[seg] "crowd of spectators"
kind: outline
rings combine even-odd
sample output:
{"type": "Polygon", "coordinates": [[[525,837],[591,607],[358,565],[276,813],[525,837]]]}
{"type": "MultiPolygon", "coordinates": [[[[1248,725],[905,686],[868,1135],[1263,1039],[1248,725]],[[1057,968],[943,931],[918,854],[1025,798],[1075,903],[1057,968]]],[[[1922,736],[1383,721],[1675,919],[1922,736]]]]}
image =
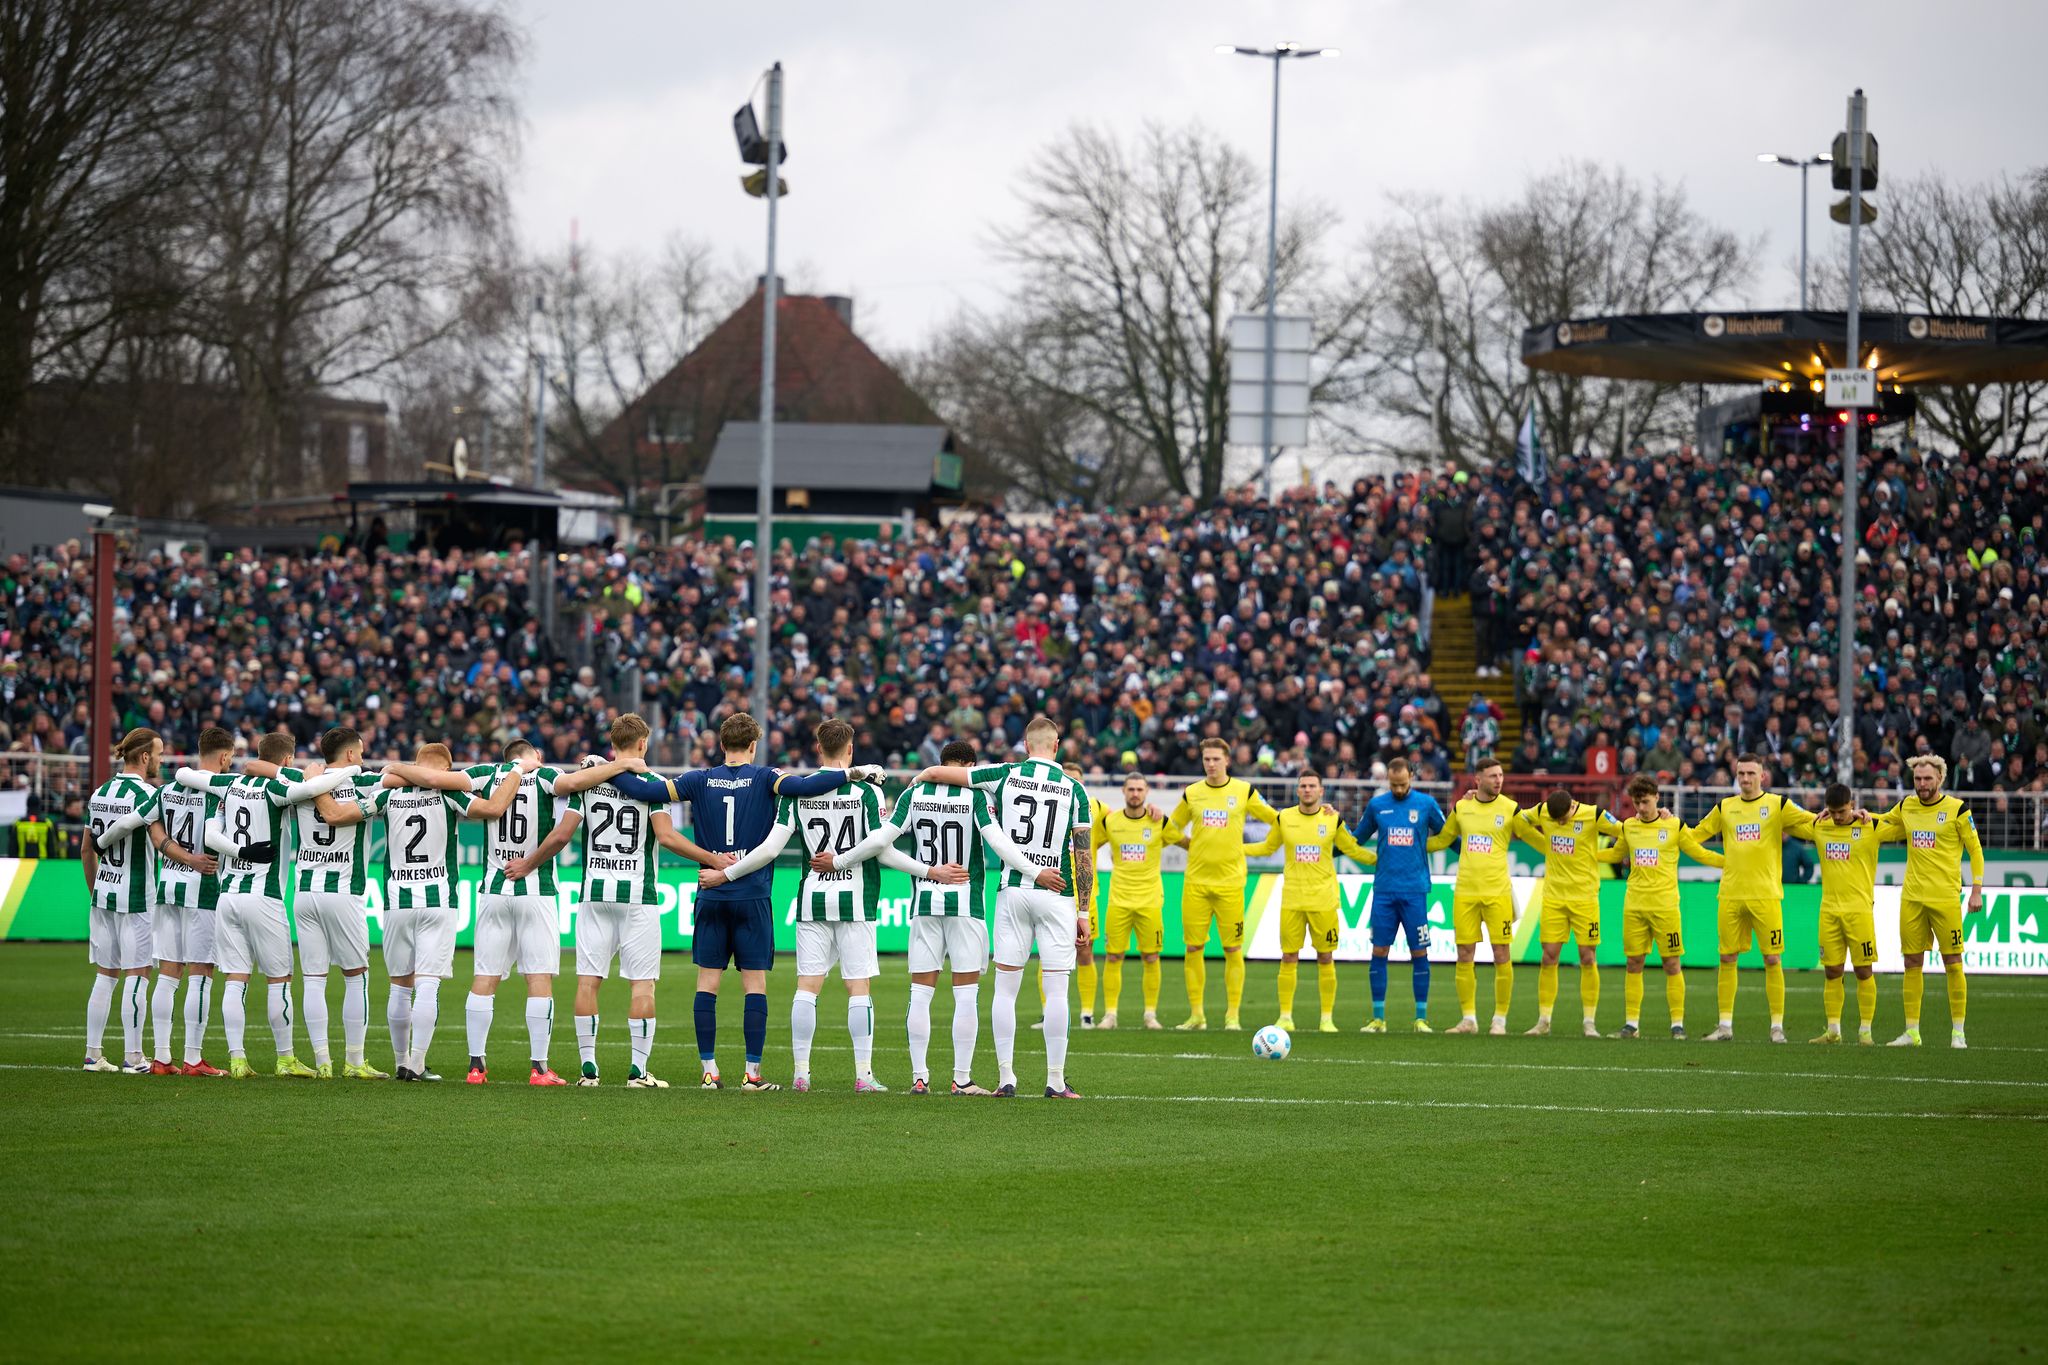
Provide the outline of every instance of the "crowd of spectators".
{"type": "MultiPolygon", "coordinates": [[[[1781,450],[1758,466],[1682,454],[1557,460],[1547,487],[1532,491],[1510,471],[1404,474],[1294,490],[1270,507],[1242,489],[1221,500],[1010,519],[994,514],[775,551],[770,741],[777,760],[803,764],[809,725],[829,714],[855,722],[863,758],[915,768],[955,737],[1011,752],[1032,713],[1053,715],[1091,770],[1194,774],[1202,738],[1228,739],[1239,771],[1366,776],[1395,751],[1412,757],[1423,780],[1447,778],[1493,744],[1492,707],[1519,707],[1524,739],[1506,758],[1512,772],[1660,771],[1686,784],[1727,784],[1736,751],[1760,751],[1788,786],[1825,782],[1834,763],[1839,477],[1831,455],[1781,450]],[[1469,593],[1487,702],[1449,713],[1430,678],[1431,597],[1469,593]]],[[[572,549],[556,563],[562,629],[550,640],[529,611],[526,556],[468,552],[148,553],[119,566],[114,698],[121,725],[149,724],[187,748],[202,725],[221,723],[247,739],[281,727],[309,745],[329,724],[352,724],[379,755],[445,739],[463,760],[490,756],[515,733],[563,759],[600,748],[611,717],[636,705],[656,725],[659,762],[705,763],[721,716],[747,704],[753,647],[752,542],[692,540],[572,549]]],[[[1925,748],[1949,757],[1956,789],[2048,788],[2039,552],[2048,512],[2040,471],[1985,459],[1878,452],[1868,471],[1858,552],[1861,661],[1854,728],[1858,770],[1871,785],[1903,786],[1905,756],[1925,748]]],[[[90,564],[72,545],[39,562],[13,557],[0,584],[0,748],[83,751],[90,564]]]]}

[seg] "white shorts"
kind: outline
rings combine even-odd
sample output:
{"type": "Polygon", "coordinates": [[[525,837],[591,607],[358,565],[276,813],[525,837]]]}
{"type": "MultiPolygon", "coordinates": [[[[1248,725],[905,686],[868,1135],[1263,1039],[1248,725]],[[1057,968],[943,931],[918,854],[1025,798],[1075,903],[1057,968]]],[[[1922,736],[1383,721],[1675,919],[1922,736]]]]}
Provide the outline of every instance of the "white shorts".
{"type": "Polygon", "coordinates": [[[1076,961],[1077,906],[1071,894],[1034,887],[1002,889],[997,895],[993,934],[995,963],[1020,968],[1030,959],[1034,938],[1043,971],[1072,971],[1076,961]]]}
{"type": "Polygon", "coordinates": [[[456,933],[461,912],[458,907],[387,910],[385,914],[383,948],[388,976],[424,975],[438,979],[451,977],[456,933]]]}
{"type": "Polygon", "coordinates": [[[867,980],[878,975],[878,955],[875,923],[862,921],[840,922],[798,921],[795,926],[796,963],[798,976],[824,976],[837,964],[842,981],[867,980]]]}
{"type": "Polygon", "coordinates": [[[576,907],[575,940],[578,975],[607,978],[613,959],[617,959],[621,978],[630,981],[659,980],[661,961],[660,908],[656,905],[627,905],[599,902],[582,902],[576,907]]]}
{"type": "Polygon", "coordinates": [[[938,916],[922,915],[911,918],[908,957],[909,971],[914,974],[939,971],[944,963],[949,962],[954,973],[982,972],[987,968],[989,949],[988,931],[984,921],[964,916],[938,916]]]}
{"type": "Polygon", "coordinates": [[[324,976],[332,969],[349,971],[367,968],[369,951],[366,914],[363,899],[348,893],[301,891],[295,900],[300,967],[304,975],[324,976]]]}
{"type": "Polygon", "coordinates": [[[246,893],[219,896],[217,914],[218,965],[225,974],[255,975],[282,979],[290,976],[292,959],[289,921],[282,900],[246,893]]]}
{"type": "Polygon", "coordinates": [[[154,950],[160,962],[210,965],[216,962],[217,910],[163,904],[155,913],[154,950]]]}
{"type": "Polygon", "coordinates": [[[153,912],[123,913],[92,907],[89,912],[89,951],[91,964],[102,969],[119,971],[147,967],[153,962],[153,912]]]}
{"type": "Polygon", "coordinates": [[[523,975],[558,975],[561,957],[557,902],[551,896],[486,894],[480,898],[474,942],[474,967],[477,975],[503,978],[512,974],[514,967],[523,975]]]}

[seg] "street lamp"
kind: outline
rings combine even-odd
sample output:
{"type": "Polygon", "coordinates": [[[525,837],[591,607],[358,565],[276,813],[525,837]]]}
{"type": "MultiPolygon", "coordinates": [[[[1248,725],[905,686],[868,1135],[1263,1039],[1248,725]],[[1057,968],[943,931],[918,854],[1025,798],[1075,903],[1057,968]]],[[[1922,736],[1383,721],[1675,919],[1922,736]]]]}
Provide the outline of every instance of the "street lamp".
{"type": "Polygon", "coordinates": [[[1759,162],[1800,169],[1801,203],[1800,307],[1803,312],[1808,307],[1808,265],[1807,224],[1808,210],[1807,173],[1813,166],[1831,163],[1831,154],[1823,153],[1807,159],[1802,159],[1771,153],[1761,153],[1756,157],[1759,162]]]}
{"type": "Polygon", "coordinates": [[[1270,502],[1272,495],[1272,468],[1275,457],[1273,434],[1277,252],[1277,203],[1280,94],[1281,69],[1285,60],[1340,56],[1338,47],[1312,48],[1290,41],[1283,41],[1270,48],[1220,44],[1214,49],[1220,55],[1238,55],[1272,61],[1273,73],[1269,198],[1269,229],[1264,340],[1262,442],[1263,447],[1262,496],[1270,502]]]}

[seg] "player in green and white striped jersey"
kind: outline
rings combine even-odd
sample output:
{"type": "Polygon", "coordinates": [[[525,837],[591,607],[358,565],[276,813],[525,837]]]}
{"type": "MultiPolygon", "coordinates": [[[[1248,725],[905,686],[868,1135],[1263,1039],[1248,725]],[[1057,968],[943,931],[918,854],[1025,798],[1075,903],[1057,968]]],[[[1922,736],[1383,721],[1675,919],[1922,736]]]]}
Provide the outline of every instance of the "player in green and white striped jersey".
{"type": "Polygon", "coordinates": [[[470,1062],[466,1080],[474,1085],[487,1082],[486,1052],[498,985],[516,966],[525,978],[530,1067],[529,1083],[538,1087],[568,1084],[548,1066],[554,983],[560,964],[561,909],[554,857],[533,857],[551,833],[568,799],[623,773],[645,771],[644,759],[616,759],[597,765],[565,771],[542,761],[534,746],[522,738],[505,744],[502,763],[474,765],[464,770],[474,792],[487,792],[508,772],[519,773],[519,785],[512,804],[490,827],[485,874],[476,921],[474,954],[475,974],[464,1009],[470,1062]],[[510,871],[516,863],[524,875],[510,871]]]}
{"type": "MultiPolygon", "coordinates": [[[[291,933],[285,907],[283,866],[289,831],[282,814],[289,807],[330,792],[354,776],[354,770],[340,767],[316,778],[291,783],[258,773],[226,774],[181,767],[176,780],[187,788],[215,794],[220,801],[206,838],[207,847],[220,855],[216,935],[220,966],[226,977],[222,1001],[231,1077],[242,1079],[254,1074],[245,1053],[247,988],[252,973],[266,976],[269,1020],[277,1050],[276,1074],[312,1078],[316,1073],[295,1058],[289,992],[292,958],[291,933]]],[[[297,745],[289,733],[271,733],[259,740],[258,755],[266,773],[281,771],[291,763],[297,745]]]]}
{"type": "MultiPolygon", "coordinates": [[[[327,989],[329,970],[340,969],[343,979],[344,1076],[355,1079],[389,1079],[366,1061],[369,950],[367,928],[367,802],[373,802],[382,782],[378,775],[358,772],[338,789],[294,807],[295,871],[292,876],[301,979],[301,1003],[318,1078],[333,1078],[327,989]]],[[[335,726],[322,736],[319,750],[326,766],[361,768],[364,742],[353,729],[335,726]]],[[[289,783],[306,779],[304,771],[286,766],[278,775],[289,783]]]]}
{"type": "MultiPolygon", "coordinates": [[[[919,857],[928,863],[963,864],[968,874],[964,885],[925,879],[914,883],[908,963],[912,981],[907,1026],[914,1094],[929,1093],[928,1053],[931,1034],[931,1006],[942,964],[952,967],[954,1068],[952,1095],[991,1095],[971,1079],[979,1029],[978,986],[988,958],[986,887],[996,869],[984,855],[984,844],[1001,865],[1031,876],[1058,877],[1031,866],[993,818],[986,795],[977,789],[922,783],[904,788],[888,818],[849,852],[818,852],[810,864],[818,872],[857,866],[909,833],[919,857]]],[[[943,764],[971,767],[977,756],[973,745],[956,739],[941,750],[943,764]]]]}
{"type": "Polygon", "coordinates": [[[88,1004],[85,1071],[147,1074],[151,1068],[142,1051],[142,1030],[148,973],[152,954],[152,915],[156,902],[152,847],[164,837],[155,782],[164,745],[154,730],[138,727],[124,736],[118,748],[122,771],[93,791],[88,803],[88,819],[93,838],[84,844],[82,867],[89,895],[90,960],[96,973],[88,1004]],[[102,1056],[106,1019],[113,1005],[118,981],[125,1053],[124,1065],[117,1067],[102,1056]]]}
{"type": "Polygon", "coordinates": [[[495,821],[509,809],[519,789],[519,770],[505,770],[489,798],[474,797],[468,774],[452,770],[452,755],[446,744],[421,744],[412,763],[387,763],[380,786],[361,800],[364,813],[385,819],[387,873],[382,944],[390,983],[386,1012],[395,1057],[394,1076],[399,1081],[439,1080],[426,1061],[438,1021],[438,985],[452,974],[455,939],[462,915],[457,895],[456,828],[463,819],[495,821]]]}
{"type": "Polygon", "coordinates": [[[1090,802],[1082,785],[1063,772],[1056,759],[1060,735],[1056,724],[1041,714],[1025,726],[1025,761],[976,767],[943,766],[926,769],[917,780],[988,791],[997,821],[1040,875],[1031,877],[1006,866],[999,881],[993,937],[998,986],[990,1014],[999,1066],[999,1097],[1016,1094],[1014,1063],[1016,1004],[1024,969],[1035,944],[1044,976],[1048,1098],[1079,1098],[1065,1080],[1069,1009],[1067,979],[1076,962],[1077,939],[1088,939],[1088,911],[1094,880],[1088,869],[1090,853],[1090,802]]]}
{"type": "MultiPolygon", "coordinates": [[[[204,1061],[203,1045],[208,1024],[216,958],[217,858],[205,849],[205,833],[219,803],[211,792],[194,790],[174,781],[160,789],[160,808],[167,834],[158,875],[158,905],[152,937],[159,970],[151,999],[154,1046],[151,1072],[211,1077],[227,1074],[204,1061]],[[183,1068],[171,1066],[170,1036],[176,1012],[176,993],[181,980],[186,983],[184,1013],[185,1043],[183,1068]]],[[[221,727],[206,727],[198,738],[198,760],[201,771],[218,774],[227,772],[233,756],[234,737],[221,727]]]]}
{"type": "MultiPolygon", "coordinates": [[[[872,861],[839,869],[805,866],[795,905],[798,982],[792,1005],[792,1046],[796,1091],[810,1090],[809,1060],[816,1027],[816,1000],[825,978],[836,961],[848,993],[848,1027],[853,1043],[857,1093],[886,1092],[871,1070],[875,1018],[870,983],[879,970],[874,923],[878,910],[879,870],[872,861]]],[[[823,851],[852,849],[881,824],[879,795],[870,781],[855,781],[823,795],[780,799],[776,822],[767,839],[723,872],[700,874],[700,886],[712,886],[769,865],[794,836],[806,858],[823,851]]],[[[814,735],[821,767],[861,772],[851,768],[853,729],[846,721],[831,718],[818,726],[814,735]]],[[[958,862],[935,867],[903,857],[886,842],[878,851],[879,861],[915,876],[964,887],[968,870],[958,862]]]]}

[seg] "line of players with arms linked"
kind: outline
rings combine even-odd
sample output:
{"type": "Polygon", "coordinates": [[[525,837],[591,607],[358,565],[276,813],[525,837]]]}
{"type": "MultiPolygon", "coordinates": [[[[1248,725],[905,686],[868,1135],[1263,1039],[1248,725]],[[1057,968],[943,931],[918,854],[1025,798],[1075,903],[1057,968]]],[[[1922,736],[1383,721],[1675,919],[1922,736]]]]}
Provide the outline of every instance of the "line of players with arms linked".
{"type": "Polygon", "coordinates": [[[1056,764],[1057,729],[1033,722],[1023,763],[975,765],[972,746],[956,742],[883,813],[876,770],[852,765],[852,728],[835,720],[818,727],[819,772],[796,777],[750,763],[759,728],[742,714],[720,728],[726,764],[671,780],[645,772],[646,724],[623,716],[613,730],[614,757],[561,770],[516,740],[501,763],[456,770],[440,744],[369,774],[355,733],[337,728],[322,739],[320,775],[296,767],[289,735],[265,736],[256,760],[232,775],[233,738],[216,729],[201,735],[199,763],[159,788],[162,737],[138,729],[120,744],[123,771],[93,795],[88,1070],[220,1075],[202,1056],[217,966],[232,1077],[253,1074],[244,1049],[249,981],[264,978],[279,1075],[332,1077],[326,975],[343,975],[344,1076],[384,1078],[367,1060],[366,820],[385,821],[387,1019],[397,1079],[439,1079],[426,1064],[461,913],[455,895],[455,824],[489,821],[488,865],[478,907],[475,976],[465,1007],[472,1083],[483,1083],[497,985],[515,970],[525,977],[531,1084],[568,1084],[548,1064],[559,948],[556,856],[582,832],[582,894],[576,919],[578,1084],[599,1084],[597,990],[615,962],[631,986],[629,1087],[666,1088],[650,1071],[660,959],[656,848],[698,862],[694,1015],[704,1087],[718,1087],[716,1000],[723,973],[736,965],[744,982],[745,1090],[779,1089],[761,1074],[773,949],[770,865],[792,838],[807,856],[795,909],[798,983],[790,1011],[796,1089],[808,1089],[820,987],[835,966],[846,984],[856,1090],[884,1091],[872,1072],[879,863],[912,876],[910,1044],[914,1093],[928,1093],[932,1002],[942,968],[951,967],[955,1094],[991,1094],[973,1082],[980,979],[990,960],[986,883],[994,881],[996,1092],[1015,1095],[1016,1000],[1031,952],[1040,954],[1048,1096],[1066,1097],[1067,975],[1079,970],[1083,1028],[1095,1027],[1091,917],[1096,855],[1108,850],[1106,1028],[1116,1028],[1122,964],[1133,944],[1144,965],[1144,1025],[1157,1029],[1165,846],[1189,848],[1182,910],[1189,1030],[1206,1029],[1207,943],[1213,926],[1223,940],[1227,1030],[1242,1027],[1245,854],[1283,854],[1279,1024],[1290,1029],[1300,951],[1313,944],[1325,1031],[1335,1031],[1338,854],[1377,867],[1371,913],[1372,1032],[1385,1032],[1388,953],[1399,935],[1410,948],[1418,1031],[1428,1031],[1428,853],[1457,847],[1458,1033],[1477,1033],[1475,955],[1485,936],[1495,961],[1493,1034],[1505,1033],[1513,986],[1509,841],[1519,837],[1545,855],[1537,1034],[1549,1032],[1564,943],[1577,939],[1585,1033],[1597,1036],[1598,864],[1625,863],[1626,1039],[1639,1036],[1644,967],[1652,950],[1662,958],[1673,1037],[1685,1037],[1678,855],[1721,867],[1718,1041],[1733,1037],[1737,957],[1753,943],[1763,952],[1772,1041],[1783,1041],[1781,841],[1798,836],[1820,844],[1827,1042],[1840,1042],[1845,963],[1857,975],[1861,1041],[1874,1042],[1874,867],[1881,842],[1909,844],[1901,923],[1906,1027],[1894,1045],[1918,1045],[1923,955],[1939,950],[1946,966],[1954,1046],[1963,1046],[1966,995],[1957,889],[1964,854],[1971,866],[1970,910],[1978,909],[1983,855],[1967,809],[1943,792],[1939,758],[1915,762],[1915,794],[1880,817],[1854,808],[1846,787],[1831,788],[1819,816],[1764,790],[1762,764],[1747,755],[1737,765],[1738,790],[1691,829],[1659,808],[1654,780],[1630,782],[1635,815],[1623,822],[1560,791],[1530,810],[1503,794],[1496,764],[1446,816],[1398,760],[1354,827],[1344,827],[1311,772],[1300,777],[1297,805],[1276,812],[1229,770],[1221,742],[1203,747],[1204,776],[1162,817],[1142,776],[1126,780],[1122,807],[1092,807],[1074,772],[1056,764]],[[310,1068],[296,1056],[285,884],[293,886],[310,1068]],[[105,1059],[101,1040],[118,995],[126,1049],[122,1066],[105,1059]],[[179,982],[186,982],[184,1063],[170,1060],[179,982]],[[697,843],[676,832],[666,806],[689,805],[697,843]],[[1247,817],[1269,826],[1263,841],[1245,843],[1247,817]],[[146,1003],[155,1049],[141,1052],[146,1003]]]}

